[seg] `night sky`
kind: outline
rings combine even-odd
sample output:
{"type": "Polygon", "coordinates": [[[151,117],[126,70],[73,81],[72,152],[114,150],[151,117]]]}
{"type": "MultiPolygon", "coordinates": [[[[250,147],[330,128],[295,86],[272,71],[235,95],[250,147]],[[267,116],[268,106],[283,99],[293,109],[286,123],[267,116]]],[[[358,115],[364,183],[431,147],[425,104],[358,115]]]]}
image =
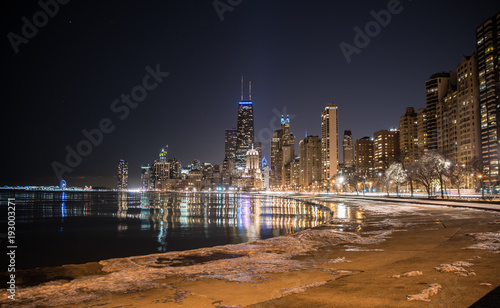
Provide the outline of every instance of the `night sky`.
{"type": "Polygon", "coordinates": [[[463,55],[471,55],[475,50],[475,31],[477,26],[500,10],[500,1],[462,1],[400,0],[399,14],[393,14],[390,23],[357,54],[352,54],[349,65],[339,46],[343,41],[354,46],[354,26],[362,29],[375,18],[369,12],[387,10],[389,1],[308,1],[232,0],[232,11],[225,11],[220,19],[212,1],[72,1],[59,7],[59,11],[25,43],[20,43],[16,54],[7,34],[22,35],[23,15],[29,20],[42,8],[34,1],[2,1],[2,70],[4,75],[2,87],[2,168],[0,185],[58,185],[52,165],[54,161],[64,164],[68,146],[74,149],[81,140],[87,140],[81,130],[97,129],[102,119],[108,118],[115,127],[71,172],[64,175],[69,185],[89,185],[115,187],[117,163],[122,158],[129,161],[129,186],[138,187],[140,182],[140,165],[153,162],[164,144],[169,144],[169,158],[178,158],[185,166],[195,159],[220,165],[224,157],[224,129],[236,127],[241,74],[251,81],[255,116],[255,137],[264,143],[264,154],[269,158],[269,133],[277,127],[279,113],[291,114],[291,130],[298,141],[306,135],[320,135],[320,114],[326,104],[333,102],[339,106],[340,140],[345,129],[351,129],[355,139],[372,135],[377,130],[397,127],[406,107],[425,108],[425,82],[432,73],[455,70],[463,55]],[[154,70],[159,65],[160,71],[169,73],[124,119],[124,113],[111,110],[112,102],[141,85],[149,67],[154,70]]]}

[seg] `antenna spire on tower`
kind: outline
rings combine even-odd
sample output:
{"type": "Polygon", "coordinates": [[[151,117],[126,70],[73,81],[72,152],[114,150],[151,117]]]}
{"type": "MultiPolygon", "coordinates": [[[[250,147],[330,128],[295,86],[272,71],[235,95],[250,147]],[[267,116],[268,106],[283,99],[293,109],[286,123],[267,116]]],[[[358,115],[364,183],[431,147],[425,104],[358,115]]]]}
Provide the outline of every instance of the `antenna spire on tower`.
{"type": "Polygon", "coordinates": [[[253,82],[249,81],[249,101],[253,100],[252,99],[251,97],[252,95],[252,91],[251,93],[252,89],[252,83],[253,82]]]}
{"type": "Polygon", "coordinates": [[[241,101],[243,101],[243,83],[244,79],[242,74],[241,79],[241,101]]]}

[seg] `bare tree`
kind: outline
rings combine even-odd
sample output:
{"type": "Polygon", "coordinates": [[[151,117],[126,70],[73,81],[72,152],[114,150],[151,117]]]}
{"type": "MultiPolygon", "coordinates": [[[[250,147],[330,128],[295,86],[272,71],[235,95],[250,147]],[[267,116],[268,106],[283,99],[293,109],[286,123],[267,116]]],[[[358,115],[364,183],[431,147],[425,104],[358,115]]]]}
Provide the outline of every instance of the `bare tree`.
{"type": "Polygon", "coordinates": [[[433,167],[434,161],[432,158],[427,155],[425,155],[418,161],[413,164],[414,173],[413,173],[415,177],[415,181],[420,184],[423,185],[428,195],[428,198],[431,198],[432,188],[432,183],[437,177],[434,166],[433,167]]]}
{"type": "Polygon", "coordinates": [[[456,187],[458,193],[460,199],[461,197],[460,190],[460,186],[463,184],[466,177],[466,169],[460,165],[458,164],[451,164],[447,171],[447,176],[450,180],[452,185],[456,187]]]}
{"type": "Polygon", "coordinates": [[[391,181],[395,183],[397,196],[399,197],[399,191],[400,185],[404,183],[406,180],[406,173],[404,169],[402,164],[398,162],[396,162],[391,164],[388,168],[385,173],[386,181],[390,183],[391,181]]]}
{"type": "Polygon", "coordinates": [[[408,181],[410,185],[410,189],[411,197],[413,197],[414,190],[414,186],[413,186],[416,179],[416,164],[415,163],[408,165],[406,168],[406,173],[407,181],[408,181]]]}
{"type": "Polygon", "coordinates": [[[448,174],[449,165],[450,163],[446,161],[445,157],[441,154],[437,152],[433,151],[428,153],[427,156],[428,161],[433,168],[434,170],[435,175],[440,182],[441,192],[441,198],[444,198],[445,182],[447,172],[448,174]]]}

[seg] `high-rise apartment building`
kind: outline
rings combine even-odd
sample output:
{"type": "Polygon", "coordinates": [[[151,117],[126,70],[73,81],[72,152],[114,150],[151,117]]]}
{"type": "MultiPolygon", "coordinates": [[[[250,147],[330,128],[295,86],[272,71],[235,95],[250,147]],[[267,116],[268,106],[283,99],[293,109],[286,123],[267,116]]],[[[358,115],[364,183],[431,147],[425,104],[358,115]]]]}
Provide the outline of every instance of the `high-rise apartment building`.
{"type": "Polygon", "coordinates": [[[117,181],[117,189],[119,190],[123,190],[127,188],[128,184],[128,162],[122,159],[121,159],[118,164],[117,181]]]}
{"type": "Polygon", "coordinates": [[[372,178],[374,171],[374,163],[373,159],[374,155],[374,141],[369,137],[366,136],[357,140],[355,145],[356,161],[355,168],[356,166],[356,173],[361,176],[367,178],[372,178]]]}
{"type": "Polygon", "coordinates": [[[321,138],[322,146],[322,180],[332,180],[338,172],[339,157],[338,144],[339,146],[338,133],[338,107],[333,104],[328,104],[322,112],[321,117],[321,126],[322,134],[321,138]]]}
{"type": "Polygon", "coordinates": [[[418,160],[419,155],[418,146],[418,127],[417,114],[413,107],[408,107],[405,114],[400,119],[399,125],[400,137],[399,143],[400,145],[400,151],[405,167],[412,163],[418,160]]]}
{"type": "Polygon", "coordinates": [[[300,172],[299,183],[301,187],[305,188],[315,183],[317,184],[321,182],[322,178],[321,151],[321,139],[317,136],[309,136],[299,142],[299,150],[300,156],[299,160],[300,164],[300,172]]]}
{"type": "Polygon", "coordinates": [[[486,187],[494,187],[499,185],[500,179],[499,175],[500,131],[499,121],[500,113],[500,12],[495,16],[487,20],[476,29],[476,34],[477,60],[479,83],[480,121],[483,174],[483,179],[486,187]]]}
{"type": "Polygon", "coordinates": [[[438,104],[437,111],[437,131],[438,151],[444,155],[447,159],[466,167],[472,160],[480,157],[480,125],[478,91],[477,62],[476,53],[471,56],[463,56],[461,62],[457,67],[457,84],[456,91],[451,92],[438,104]]]}
{"type": "Polygon", "coordinates": [[[374,149],[373,156],[374,168],[375,172],[383,171],[387,169],[393,162],[397,162],[400,156],[399,135],[399,131],[396,129],[392,129],[390,130],[381,130],[374,133],[374,149]]]}
{"type": "Polygon", "coordinates": [[[354,144],[352,134],[350,130],[346,130],[344,131],[343,142],[343,162],[345,166],[349,168],[354,166],[354,144]]]}
{"type": "Polygon", "coordinates": [[[438,150],[437,123],[438,116],[437,111],[438,105],[447,95],[455,90],[456,84],[456,73],[452,72],[447,73],[439,73],[432,75],[428,81],[426,81],[426,117],[427,123],[427,146],[428,150],[438,150]]]}
{"type": "Polygon", "coordinates": [[[425,108],[424,108],[417,110],[417,141],[418,153],[417,157],[421,157],[427,153],[428,152],[427,135],[428,137],[427,130],[427,112],[425,108]]]}

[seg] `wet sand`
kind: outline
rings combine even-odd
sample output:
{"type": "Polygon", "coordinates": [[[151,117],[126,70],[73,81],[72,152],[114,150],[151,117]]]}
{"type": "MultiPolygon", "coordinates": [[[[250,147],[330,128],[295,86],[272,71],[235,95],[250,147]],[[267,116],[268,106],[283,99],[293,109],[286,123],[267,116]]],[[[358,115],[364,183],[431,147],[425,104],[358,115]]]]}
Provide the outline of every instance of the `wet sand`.
{"type": "Polygon", "coordinates": [[[47,282],[18,290],[16,305],[11,305],[3,292],[0,303],[6,306],[113,307],[295,307],[469,307],[483,298],[482,307],[498,305],[499,299],[494,290],[500,286],[500,212],[413,204],[318,198],[313,200],[331,208],[335,215],[328,224],[292,235],[244,244],[222,246],[178,253],[157,254],[148,256],[106,260],[96,264],[68,266],[47,282]]]}

